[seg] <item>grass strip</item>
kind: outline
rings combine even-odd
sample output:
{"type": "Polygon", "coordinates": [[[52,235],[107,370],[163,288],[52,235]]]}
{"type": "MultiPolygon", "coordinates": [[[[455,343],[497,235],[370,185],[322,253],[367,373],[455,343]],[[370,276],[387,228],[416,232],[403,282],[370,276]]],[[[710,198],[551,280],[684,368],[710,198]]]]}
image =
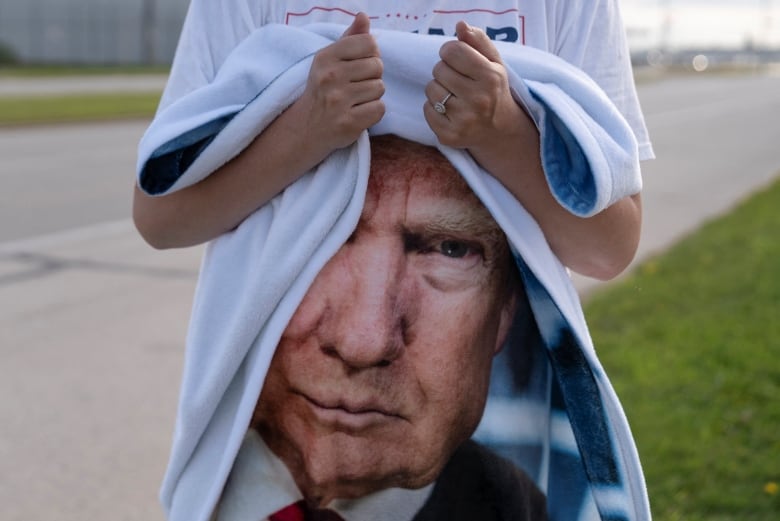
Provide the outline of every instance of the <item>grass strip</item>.
{"type": "Polygon", "coordinates": [[[104,65],[39,65],[35,64],[31,65],[20,64],[14,65],[0,66],[0,77],[41,78],[71,76],[95,76],[128,75],[167,74],[171,67],[167,65],[153,66],[138,66],[130,65],[124,66],[104,65]]]}
{"type": "Polygon", "coordinates": [[[658,521],[735,520],[776,521],[780,516],[780,295],[780,180],[721,219],[713,221],[663,255],[642,264],[629,278],[588,300],[586,314],[601,359],[627,411],[644,466],[655,517],[658,521]]]}
{"type": "Polygon", "coordinates": [[[25,124],[58,123],[149,117],[153,116],[160,98],[160,93],[111,93],[109,94],[88,94],[49,96],[26,96],[0,97],[0,125],[5,126],[25,124]]]}

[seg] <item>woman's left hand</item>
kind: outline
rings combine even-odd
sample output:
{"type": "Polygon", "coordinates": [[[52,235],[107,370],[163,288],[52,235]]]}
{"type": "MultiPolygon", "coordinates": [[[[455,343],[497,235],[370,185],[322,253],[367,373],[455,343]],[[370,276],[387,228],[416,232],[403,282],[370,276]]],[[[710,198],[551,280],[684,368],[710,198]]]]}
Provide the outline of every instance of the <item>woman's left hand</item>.
{"type": "Polygon", "coordinates": [[[519,126],[532,124],[525,112],[516,102],[511,93],[506,69],[497,48],[482,30],[462,21],[457,24],[457,40],[446,42],[440,49],[441,60],[433,67],[433,78],[424,89],[428,100],[424,107],[424,114],[427,122],[442,144],[458,148],[480,148],[518,133],[519,126]]]}

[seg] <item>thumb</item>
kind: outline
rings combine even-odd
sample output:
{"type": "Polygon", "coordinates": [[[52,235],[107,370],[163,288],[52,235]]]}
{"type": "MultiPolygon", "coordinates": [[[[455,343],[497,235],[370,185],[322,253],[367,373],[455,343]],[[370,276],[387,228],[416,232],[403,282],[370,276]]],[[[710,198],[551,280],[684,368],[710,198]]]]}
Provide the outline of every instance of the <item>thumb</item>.
{"type": "Polygon", "coordinates": [[[490,61],[497,63],[502,63],[501,56],[493,43],[486,34],[485,32],[478,28],[471,26],[464,21],[459,21],[456,26],[456,34],[459,41],[466,43],[490,61]]]}
{"type": "Polygon", "coordinates": [[[352,23],[345,31],[342,35],[342,39],[344,37],[360,34],[365,34],[369,32],[370,28],[370,20],[368,16],[363,12],[359,12],[354,18],[352,23]]]}

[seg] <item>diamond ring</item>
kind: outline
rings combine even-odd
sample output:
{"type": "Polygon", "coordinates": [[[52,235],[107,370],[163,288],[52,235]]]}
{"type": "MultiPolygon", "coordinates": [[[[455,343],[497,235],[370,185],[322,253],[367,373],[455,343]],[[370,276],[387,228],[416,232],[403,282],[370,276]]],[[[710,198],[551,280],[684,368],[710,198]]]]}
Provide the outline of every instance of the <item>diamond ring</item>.
{"type": "Polygon", "coordinates": [[[446,114],[446,110],[447,110],[445,105],[452,95],[452,93],[448,92],[446,96],[440,101],[435,103],[434,106],[435,111],[440,114],[446,114]]]}

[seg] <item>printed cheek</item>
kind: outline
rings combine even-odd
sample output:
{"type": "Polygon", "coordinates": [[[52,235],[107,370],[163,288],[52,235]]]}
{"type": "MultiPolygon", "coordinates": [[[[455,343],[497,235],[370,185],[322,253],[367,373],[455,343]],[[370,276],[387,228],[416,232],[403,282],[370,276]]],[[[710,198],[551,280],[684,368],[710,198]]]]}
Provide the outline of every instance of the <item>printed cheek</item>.
{"type": "Polygon", "coordinates": [[[301,303],[288,324],[283,333],[283,338],[292,341],[299,340],[308,337],[313,331],[319,321],[323,311],[324,304],[309,295],[307,295],[301,303]]]}

